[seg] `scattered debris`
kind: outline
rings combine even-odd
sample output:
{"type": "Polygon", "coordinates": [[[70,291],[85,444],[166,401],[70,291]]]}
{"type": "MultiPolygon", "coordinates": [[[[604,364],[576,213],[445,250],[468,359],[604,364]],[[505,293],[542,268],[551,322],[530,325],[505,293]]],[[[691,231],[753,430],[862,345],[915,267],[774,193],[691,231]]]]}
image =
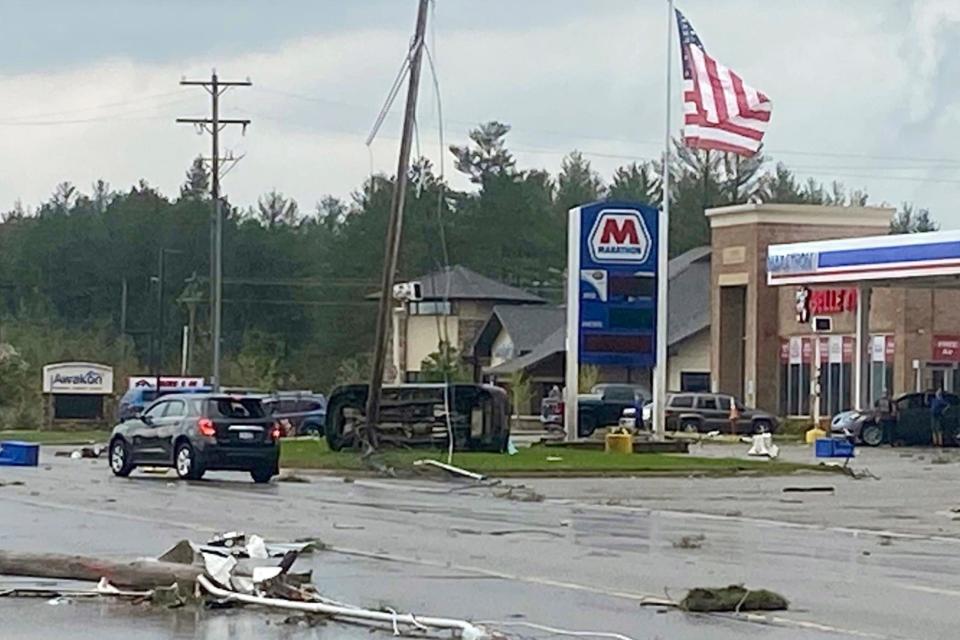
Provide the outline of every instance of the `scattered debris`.
{"type": "Polygon", "coordinates": [[[163,587],[155,588],[150,597],[150,602],[155,605],[171,609],[183,607],[187,604],[188,598],[182,593],[178,584],[175,583],[168,587],[163,587]]]}
{"type": "Polygon", "coordinates": [[[353,478],[349,477],[345,477],[341,480],[346,484],[351,484],[355,482],[355,480],[353,478]]]}
{"type": "Polygon", "coordinates": [[[12,481],[0,481],[0,487],[13,486],[24,486],[25,482],[18,480],[14,480],[12,481]]]}
{"type": "Polygon", "coordinates": [[[470,535],[479,535],[504,536],[518,534],[537,534],[560,538],[564,537],[563,534],[543,529],[510,529],[486,531],[477,530],[477,529],[453,527],[449,529],[451,532],[470,535]]]}
{"type": "Polygon", "coordinates": [[[500,490],[494,490],[494,496],[498,498],[503,498],[509,500],[523,502],[544,502],[545,496],[523,485],[509,485],[500,490]]]}
{"type": "Polygon", "coordinates": [[[307,613],[299,615],[291,615],[286,617],[282,620],[282,624],[287,625],[293,625],[307,627],[311,628],[322,625],[326,625],[329,617],[321,614],[311,613],[307,613]]]}
{"type": "Polygon", "coordinates": [[[782,493],[833,493],[836,489],[832,486],[789,486],[782,489],[782,493]]]}
{"type": "Polygon", "coordinates": [[[558,462],[563,460],[562,456],[547,456],[546,459],[547,462],[558,462]]]}
{"type": "Polygon", "coordinates": [[[947,456],[943,455],[939,455],[935,457],[932,457],[930,461],[931,464],[939,464],[939,465],[952,463],[954,460],[947,456]]]}
{"type": "Polygon", "coordinates": [[[866,468],[862,470],[856,470],[851,467],[844,466],[839,468],[844,474],[851,478],[856,480],[865,479],[871,479],[880,480],[880,477],[876,475],[866,468]]]}
{"type": "Polygon", "coordinates": [[[289,474],[282,475],[276,479],[277,482],[292,483],[309,483],[311,482],[308,478],[291,473],[289,474]]]}
{"type": "Polygon", "coordinates": [[[346,524],[336,523],[336,522],[332,525],[334,529],[343,530],[363,530],[366,528],[362,525],[346,524]]]}
{"type": "Polygon", "coordinates": [[[428,466],[435,467],[443,470],[455,475],[459,475],[465,477],[478,481],[485,481],[485,476],[467,470],[459,467],[441,462],[437,460],[429,459],[422,459],[413,462],[414,467],[428,466]]]}
{"type": "Polygon", "coordinates": [[[747,453],[748,456],[759,457],[765,457],[769,459],[776,459],[779,455],[779,447],[772,441],[772,434],[767,432],[754,435],[751,440],[751,446],[747,453]]]}
{"type": "Polygon", "coordinates": [[[696,534],[698,535],[684,536],[678,540],[673,542],[672,546],[677,549],[700,549],[707,538],[704,534],[696,534]]]}
{"type": "Polygon", "coordinates": [[[732,585],[721,588],[697,588],[691,589],[679,604],[680,608],[689,612],[734,612],[739,613],[743,611],[775,611],[788,609],[789,603],[783,596],[768,590],[748,590],[742,585],[732,585]]]}
{"type": "Polygon", "coordinates": [[[879,546],[890,546],[893,544],[893,540],[891,536],[881,535],[879,539],[879,546]]]}

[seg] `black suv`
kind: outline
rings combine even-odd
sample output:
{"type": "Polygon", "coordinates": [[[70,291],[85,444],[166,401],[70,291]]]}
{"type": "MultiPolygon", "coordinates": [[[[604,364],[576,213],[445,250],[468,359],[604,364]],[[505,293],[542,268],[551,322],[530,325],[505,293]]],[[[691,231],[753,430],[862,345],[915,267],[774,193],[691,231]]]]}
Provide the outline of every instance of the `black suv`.
{"type": "Polygon", "coordinates": [[[128,476],[136,466],[159,466],[173,467],[182,479],[200,479],[207,470],[230,470],[249,471],[255,482],[265,483],[278,474],[280,429],[266,413],[258,398],[209,394],[167,395],[155,401],[142,414],[119,423],[112,431],[109,448],[109,465],[116,476],[128,476]]]}
{"type": "Polygon", "coordinates": [[[692,432],[703,432],[718,431],[729,434],[731,430],[730,418],[732,402],[736,407],[739,417],[734,431],[738,434],[752,434],[764,432],[774,433],[779,425],[778,419],[772,414],[755,409],[743,407],[733,396],[718,393],[691,392],[687,393],[668,393],[666,411],[666,426],[668,430],[692,432]]]}

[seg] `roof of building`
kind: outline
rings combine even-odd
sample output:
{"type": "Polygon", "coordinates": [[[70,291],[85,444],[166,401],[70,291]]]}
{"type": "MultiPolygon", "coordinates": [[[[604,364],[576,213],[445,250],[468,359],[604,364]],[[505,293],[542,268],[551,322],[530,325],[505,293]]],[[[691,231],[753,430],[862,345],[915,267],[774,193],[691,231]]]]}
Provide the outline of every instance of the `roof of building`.
{"type": "Polygon", "coordinates": [[[710,300],[711,272],[711,247],[698,247],[690,250],[669,261],[668,316],[668,345],[672,346],[710,326],[711,319],[710,300]]]}
{"type": "Polygon", "coordinates": [[[552,356],[565,351],[566,329],[565,325],[558,328],[553,332],[539,345],[528,353],[495,366],[484,369],[485,373],[498,376],[509,375],[517,371],[524,370],[552,356]]]}
{"type": "MultiPolygon", "coordinates": [[[[410,280],[420,282],[424,300],[485,300],[529,304],[546,304],[546,300],[519,288],[502,283],[475,272],[461,265],[454,265],[410,280]]],[[[369,297],[380,297],[378,293],[369,297]]]]}
{"type": "Polygon", "coordinates": [[[507,332],[513,345],[514,353],[521,355],[528,353],[544,342],[547,337],[565,324],[565,309],[561,307],[538,305],[496,305],[491,316],[478,334],[473,346],[473,352],[488,355],[495,340],[502,330],[507,332]]]}
{"type": "MultiPolygon", "coordinates": [[[[668,267],[669,280],[668,299],[668,345],[672,346],[710,326],[711,247],[706,246],[692,249],[670,260],[668,267]]],[[[561,317],[561,325],[528,353],[496,366],[485,369],[485,373],[493,375],[508,375],[518,370],[526,369],[559,352],[565,351],[566,327],[561,317]]]]}

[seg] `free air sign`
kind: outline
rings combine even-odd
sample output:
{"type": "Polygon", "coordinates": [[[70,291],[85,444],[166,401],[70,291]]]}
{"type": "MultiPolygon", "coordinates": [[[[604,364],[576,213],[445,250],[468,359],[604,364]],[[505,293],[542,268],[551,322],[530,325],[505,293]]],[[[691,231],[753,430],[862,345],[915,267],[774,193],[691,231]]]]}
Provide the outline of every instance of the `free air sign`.
{"type": "Polygon", "coordinates": [[[647,261],[651,247],[651,235],[643,218],[639,211],[627,209],[605,209],[600,212],[592,226],[589,238],[589,249],[592,260],[596,262],[629,263],[643,263],[647,261]]]}

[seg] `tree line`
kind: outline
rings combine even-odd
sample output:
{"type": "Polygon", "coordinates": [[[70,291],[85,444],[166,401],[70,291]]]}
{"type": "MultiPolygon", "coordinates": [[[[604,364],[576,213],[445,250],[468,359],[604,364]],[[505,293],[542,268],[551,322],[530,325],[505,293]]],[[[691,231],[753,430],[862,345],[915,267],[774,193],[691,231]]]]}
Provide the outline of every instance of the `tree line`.
{"type": "MultiPolygon", "coordinates": [[[[101,179],[86,194],[70,183],[58,184],[50,197],[30,212],[20,201],[0,216],[0,344],[10,344],[30,372],[30,387],[39,387],[39,368],[47,362],[73,358],[108,362],[118,368],[118,378],[148,370],[159,314],[164,315],[163,353],[156,355],[162,371],[179,371],[181,327],[193,313],[197,330],[190,373],[209,376],[208,288],[210,200],[208,171],[199,157],[188,169],[178,195],[165,195],[144,180],[125,190],[115,190],[101,179]],[[158,257],[161,249],[168,249],[163,284],[167,303],[158,310],[158,257]]],[[[224,199],[224,383],[249,386],[326,389],[339,380],[362,375],[365,354],[370,350],[375,309],[368,295],[377,289],[393,183],[391,176],[373,175],[346,200],[326,195],[309,211],[274,189],[246,208],[224,199]]],[[[604,198],[661,202],[661,161],[633,162],[620,166],[606,182],[579,151],[568,154],[555,176],[542,169],[520,168],[507,142],[510,126],[490,121],[469,132],[467,143],[449,147],[457,170],[469,179],[471,190],[453,190],[427,158],[417,159],[411,166],[399,268],[401,278],[414,277],[456,263],[559,302],[562,292],[567,211],[571,206],[604,198]]],[[[704,208],[751,201],[861,205],[869,200],[865,192],[799,178],[783,164],[772,165],[762,154],[748,160],[724,153],[689,150],[678,141],[671,165],[671,256],[710,242],[704,208]]],[[[928,211],[904,203],[891,230],[900,232],[936,229],[928,211]]]]}

